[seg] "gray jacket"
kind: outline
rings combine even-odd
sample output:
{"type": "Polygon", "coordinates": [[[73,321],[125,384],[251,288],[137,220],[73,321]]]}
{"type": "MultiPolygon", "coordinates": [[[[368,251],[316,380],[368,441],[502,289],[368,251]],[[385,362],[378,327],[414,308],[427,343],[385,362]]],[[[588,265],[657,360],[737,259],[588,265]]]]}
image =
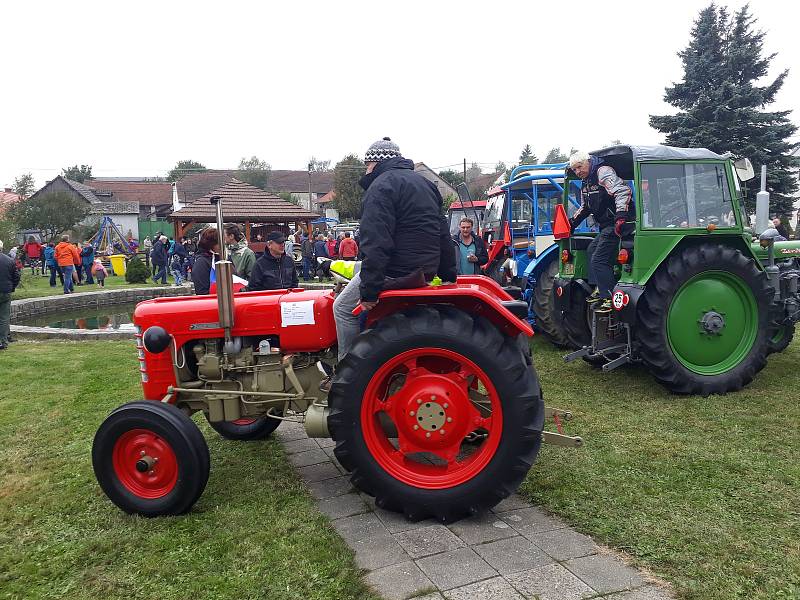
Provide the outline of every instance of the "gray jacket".
{"type": "Polygon", "coordinates": [[[0,293],[12,293],[20,283],[20,273],[16,266],[15,261],[9,256],[1,252],[0,253],[0,293]]]}

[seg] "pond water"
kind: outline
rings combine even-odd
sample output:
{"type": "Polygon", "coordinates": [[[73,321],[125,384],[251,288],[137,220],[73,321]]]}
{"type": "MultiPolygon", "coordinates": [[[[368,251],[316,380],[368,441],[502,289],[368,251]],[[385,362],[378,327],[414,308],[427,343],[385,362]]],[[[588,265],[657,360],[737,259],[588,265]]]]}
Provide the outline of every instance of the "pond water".
{"type": "Polygon", "coordinates": [[[96,330],[109,330],[125,332],[134,332],[135,328],[132,322],[132,316],[137,303],[121,304],[94,309],[87,309],[78,311],[60,312],[21,320],[16,324],[39,327],[96,330]]]}

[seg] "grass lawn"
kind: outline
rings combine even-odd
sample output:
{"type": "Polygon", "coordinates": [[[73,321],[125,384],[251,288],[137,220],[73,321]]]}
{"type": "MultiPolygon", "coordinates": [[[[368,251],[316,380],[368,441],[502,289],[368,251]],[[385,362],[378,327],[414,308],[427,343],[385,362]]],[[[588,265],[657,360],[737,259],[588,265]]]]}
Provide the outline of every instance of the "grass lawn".
{"type": "MultiPolygon", "coordinates": [[[[22,280],[20,285],[15,291],[12,296],[12,300],[63,294],[63,287],[57,277],[56,280],[56,287],[50,287],[49,282],[49,272],[47,277],[36,275],[31,275],[30,267],[23,270],[22,280]]],[[[128,284],[124,277],[109,274],[105,281],[105,287],[113,289],[123,288],[148,287],[157,285],[150,278],[146,283],[138,284],[128,284]]],[[[77,294],[85,292],[95,291],[104,289],[95,284],[89,285],[75,286],[73,291],[77,294]]],[[[172,282],[171,276],[167,281],[172,282]]]]}
{"type": "Polygon", "coordinates": [[[277,441],[242,443],[224,441],[203,422],[212,455],[212,472],[208,486],[191,514],[178,518],[146,519],[124,515],[104,497],[94,478],[89,454],[96,427],[115,406],[140,396],[135,353],[131,342],[49,343],[18,342],[0,354],[0,598],[133,599],[327,599],[374,598],[361,581],[348,548],[322,516],[288,464],[277,441]]]}
{"type": "Polygon", "coordinates": [[[548,405],[572,409],[576,417],[568,426],[568,432],[584,436],[585,444],[579,451],[545,446],[521,491],[524,495],[565,518],[578,529],[611,546],[623,549],[657,574],[673,583],[682,598],[699,599],[761,598],[768,599],[800,598],[800,368],[800,343],[797,339],[783,354],[772,355],[766,368],[744,392],[708,398],[671,396],[640,368],[626,368],[605,375],[582,362],[566,364],[561,361],[562,352],[551,347],[542,337],[533,341],[535,361],[548,405]]]}

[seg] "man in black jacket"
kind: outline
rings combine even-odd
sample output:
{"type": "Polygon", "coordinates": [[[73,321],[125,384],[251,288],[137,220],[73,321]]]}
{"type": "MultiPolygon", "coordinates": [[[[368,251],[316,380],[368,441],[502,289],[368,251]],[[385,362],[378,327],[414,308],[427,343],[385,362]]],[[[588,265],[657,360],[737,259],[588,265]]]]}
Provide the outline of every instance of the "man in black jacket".
{"type": "Polygon", "coordinates": [[[267,235],[266,251],[256,262],[251,273],[247,289],[249,291],[284,289],[299,287],[298,278],[293,259],[284,253],[285,237],[280,231],[273,231],[267,235]]]}
{"type": "Polygon", "coordinates": [[[473,232],[474,221],[467,217],[463,217],[459,224],[459,232],[452,237],[456,245],[456,259],[457,271],[459,275],[472,275],[481,274],[481,266],[486,264],[489,259],[487,250],[483,241],[479,236],[475,236],[473,232]]]}
{"type": "Polygon", "coordinates": [[[363,256],[360,271],[336,298],[334,308],[337,330],[339,361],[347,354],[360,331],[359,319],[351,313],[359,303],[365,311],[377,305],[379,292],[387,287],[396,289],[422,286],[438,274],[443,281],[455,281],[455,254],[447,223],[441,212],[442,198],[436,186],[414,171],[414,162],[402,157],[397,145],[387,137],[371,145],[365,155],[367,173],[359,182],[365,191],[360,226],[360,252],[363,256]]]}
{"type": "Polygon", "coordinates": [[[2,242],[0,242],[0,350],[6,349],[10,339],[10,318],[11,296],[18,285],[20,281],[20,273],[16,266],[15,261],[9,256],[2,252],[2,242]]]}

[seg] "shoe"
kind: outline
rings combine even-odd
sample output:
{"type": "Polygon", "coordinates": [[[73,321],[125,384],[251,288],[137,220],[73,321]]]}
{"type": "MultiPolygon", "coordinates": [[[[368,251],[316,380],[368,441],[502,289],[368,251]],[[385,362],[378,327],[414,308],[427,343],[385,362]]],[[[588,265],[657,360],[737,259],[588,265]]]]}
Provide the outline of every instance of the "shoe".
{"type": "Polygon", "coordinates": [[[590,304],[594,303],[600,300],[599,294],[599,290],[596,289],[587,297],[586,302],[590,304]]]}
{"type": "Polygon", "coordinates": [[[327,394],[330,392],[332,380],[332,376],[328,376],[323,379],[319,385],[319,390],[327,394]]]}
{"type": "Polygon", "coordinates": [[[6,339],[6,344],[14,342],[18,341],[14,338],[9,334],[6,339]]]}
{"type": "Polygon", "coordinates": [[[7,349],[7,345],[4,343],[0,343],[0,352],[1,350],[5,350],[7,349]]]}
{"type": "Polygon", "coordinates": [[[594,310],[601,313],[610,312],[612,307],[610,299],[603,299],[600,303],[595,306],[594,310]]]}

